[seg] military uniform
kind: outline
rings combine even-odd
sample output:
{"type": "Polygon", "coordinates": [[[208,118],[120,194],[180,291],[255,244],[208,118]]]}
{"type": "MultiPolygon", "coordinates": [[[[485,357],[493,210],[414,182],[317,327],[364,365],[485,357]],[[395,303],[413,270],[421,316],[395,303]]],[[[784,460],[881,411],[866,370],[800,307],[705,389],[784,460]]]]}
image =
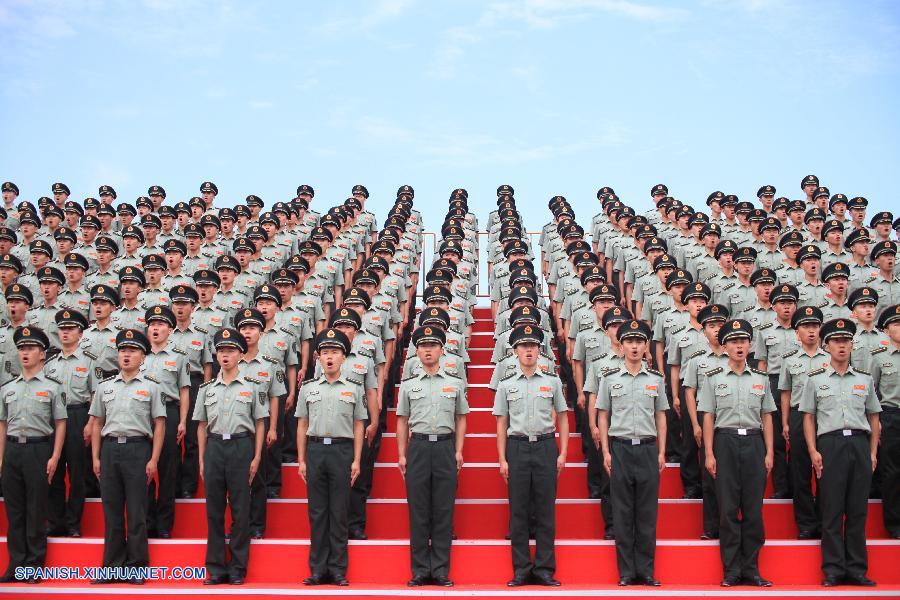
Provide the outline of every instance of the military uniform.
{"type": "MultiPolygon", "coordinates": [[[[870,365],[871,373],[882,410],[880,415],[881,427],[881,434],[876,473],[881,492],[884,524],[889,535],[894,538],[900,537],[900,350],[893,342],[889,347],[883,347],[872,351],[872,359],[870,365]]],[[[879,326],[885,330],[889,324],[900,320],[900,304],[885,308],[879,320],[879,326]]]]}
{"type": "MultiPolygon", "coordinates": [[[[57,424],[64,423],[67,417],[64,393],[60,382],[41,372],[30,378],[18,376],[0,387],[0,419],[6,434],[2,473],[4,500],[8,522],[7,543],[9,562],[2,580],[6,582],[15,581],[16,567],[45,567],[47,539],[46,525],[49,489],[47,475],[48,463],[53,455],[59,457],[62,450],[62,440],[57,443],[54,437],[57,424]]],[[[38,345],[46,351],[50,343],[45,333],[36,328],[22,327],[15,332],[16,346],[38,345]]]]}

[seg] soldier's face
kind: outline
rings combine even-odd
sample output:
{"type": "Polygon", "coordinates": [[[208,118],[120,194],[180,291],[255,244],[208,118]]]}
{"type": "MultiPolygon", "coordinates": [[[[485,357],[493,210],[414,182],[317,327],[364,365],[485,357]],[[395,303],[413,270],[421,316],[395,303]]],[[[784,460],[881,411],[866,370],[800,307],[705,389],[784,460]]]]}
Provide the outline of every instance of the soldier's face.
{"type": "Polygon", "coordinates": [[[216,350],[216,356],[220,365],[223,370],[231,370],[237,367],[240,360],[243,355],[238,348],[231,347],[223,347],[216,350]]]}
{"type": "Polygon", "coordinates": [[[782,249],[783,254],[790,260],[795,261],[801,247],[801,246],[794,244],[786,246],[782,249]]]}
{"type": "Polygon", "coordinates": [[[43,267],[49,260],[49,256],[41,252],[32,252],[30,255],[32,265],[37,269],[43,267]]]}
{"type": "Polygon", "coordinates": [[[190,318],[190,317],[195,305],[194,302],[178,301],[172,303],[172,309],[176,317],[176,321],[185,321],[190,318]]]}
{"type": "Polygon", "coordinates": [[[221,283],[224,285],[230,285],[234,280],[237,274],[236,272],[229,268],[224,268],[217,271],[220,278],[221,283]]]}
{"type": "Polygon", "coordinates": [[[24,236],[29,237],[33,236],[36,231],[36,226],[30,222],[20,223],[20,228],[24,236]]]}
{"type": "Polygon", "coordinates": [[[11,191],[5,191],[1,193],[4,200],[7,204],[11,204],[16,198],[17,197],[15,193],[11,191]]]}
{"type": "Polygon", "coordinates": [[[755,287],[757,297],[760,302],[768,302],[774,287],[773,283],[766,282],[764,283],[758,283],[755,287]]]}
{"type": "Polygon", "coordinates": [[[852,310],[852,312],[857,321],[868,328],[872,323],[874,321],[876,309],[876,305],[868,302],[857,304],[852,310]]]}
{"type": "Polygon", "coordinates": [[[842,296],[847,291],[849,280],[845,277],[831,277],[827,283],[827,286],[833,295],[842,296]]]}
{"type": "Polygon", "coordinates": [[[239,331],[244,338],[248,346],[252,348],[257,346],[263,330],[257,325],[244,325],[239,328],[239,331]]]}
{"type": "Polygon", "coordinates": [[[166,264],[170,270],[174,270],[179,268],[183,262],[183,256],[180,252],[176,251],[166,252],[165,255],[166,264]]]}
{"type": "Polygon", "coordinates": [[[733,253],[727,252],[720,255],[718,261],[720,266],[724,269],[732,269],[734,265],[733,257],[733,253]]]}
{"type": "Polygon", "coordinates": [[[71,250],[73,246],[73,242],[69,239],[61,238],[56,240],[57,244],[57,253],[60,255],[68,254],[71,250]]]}
{"type": "Polygon", "coordinates": [[[140,243],[139,239],[134,237],[129,236],[123,239],[123,244],[126,251],[130,254],[136,252],[139,247],[140,243]]]}
{"type": "Polygon", "coordinates": [[[169,232],[173,229],[175,222],[175,218],[171,216],[162,216],[160,217],[163,227],[163,231],[169,232]]]}
{"type": "Polygon", "coordinates": [[[100,319],[104,319],[108,318],[114,308],[113,304],[105,300],[92,300],[91,304],[95,318],[100,319]]]}
{"type": "Polygon", "coordinates": [[[8,286],[13,283],[18,275],[14,269],[7,267],[0,267],[0,281],[4,288],[8,286]]]}
{"type": "Polygon", "coordinates": [[[163,270],[158,268],[149,268],[145,270],[145,276],[148,286],[155,287],[160,283],[163,274],[163,270]]]}
{"type": "Polygon", "coordinates": [[[0,254],[9,254],[10,249],[12,248],[12,241],[5,239],[0,239],[0,254]]]}
{"type": "Polygon", "coordinates": [[[722,327],[725,321],[709,321],[704,324],[703,329],[704,333],[709,341],[717,346],[718,346],[717,339],[718,334],[722,327]]]}
{"type": "Polygon", "coordinates": [[[820,264],[820,260],[816,258],[807,258],[802,261],[800,265],[806,275],[810,276],[814,276],[818,274],[820,264]]]}
{"type": "Polygon", "coordinates": [[[29,306],[25,301],[18,299],[8,300],[7,309],[10,316],[15,322],[18,322],[26,316],[29,306]]]}
{"type": "Polygon", "coordinates": [[[38,345],[30,344],[17,348],[19,358],[23,368],[33,368],[42,364],[45,354],[44,350],[38,345]]]}
{"type": "Polygon", "coordinates": [[[256,302],[255,308],[265,317],[267,321],[274,319],[279,307],[273,300],[267,299],[261,299],[256,302]]]}
{"type": "Polygon", "coordinates": [[[166,342],[171,332],[171,328],[169,324],[159,320],[153,320],[148,326],[146,331],[152,343],[161,344],[166,342]]]}
{"type": "Polygon", "coordinates": [[[319,361],[324,372],[328,375],[334,375],[339,372],[346,357],[342,350],[335,348],[325,348],[319,351],[319,361]]]}
{"type": "Polygon", "coordinates": [[[686,305],[689,313],[692,317],[696,318],[700,311],[707,305],[707,301],[702,298],[692,298],[688,300],[686,305]]]}
{"type": "Polygon", "coordinates": [[[293,294],[294,288],[293,284],[289,283],[280,283],[275,285],[281,297],[283,302],[290,300],[293,294]]]}
{"type": "Polygon", "coordinates": [[[252,253],[246,250],[240,250],[234,253],[235,258],[241,266],[243,269],[249,264],[252,257],[252,253]]]}
{"type": "Polygon", "coordinates": [[[750,340],[745,338],[734,340],[729,340],[725,342],[726,352],[731,360],[738,361],[746,360],[749,353],[750,345],[750,340]]]}
{"type": "Polygon", "coordinates": [[[841,337],[837,338],[833,337],[827,341],[825,347],[826,351],[831,355],[832,359],[840,362],[844,362],[848,361],[852,350],[853,341],[851,337],[841,337]]]}
{"type": "Polygon", "coordinates": [[[45,301],[50,301],[55,300],[58,295],[60,288],[59,283],[55,282],[43,281],[45,282],[40,282],[40,288],[41,294],[45,301]]]}
{"type": "Polygon", "coordinates": [[[114,254],[110,251],[105,249],[103,250],[98,250],[97,255],[99,265],[105,266],[109,264],[113,260],[114,254]]]}
{"type": "Polygon", "coordinates": [[[217,287],[213,285],[205,285],[199,285],[195,288],[197,289],[200,302],[205,304],[211,302],[217,290],[217,287]]]}
{"type": "Polygon", "coordinates": [[[803,191],[807,197],[811,197],[812,195],[815,191],[817,186],[814,184],[807,184],[803,186],[803,191]]]}
{"type": "Polygon", "coordinates": [[[895,345],[900,345],[900,321],[894,321],[886,327],[885,331],[895,345]]]}
{"type": "Polygon", "coordinates": [[[86,244],[90,244],[96,238],[98,231],[95,227],[87,226],[88,227],[82,226],[82,233],[83,239],[86,244]]]}
{"type": "Polygon", "coordinates": [[[648,344],[645,340],[638,338],[630,337],[622,340],[622,345],[624,349],[626,359],[634,361],[640,360],[646,352],[648,344]]]}
{"type": "Polygon", "coordinates": [[[792,317],[797,308],[797,303],[793,301],[778,301],[773,305],[778,318],[785,322],[789,321],[792,317]]]}
{"type": "Polygon", "coordinates": [[[77,267],[67,267],[66,272],[66,277],[68,282],[74,285],[78,285],[83,280],[85,273],[84,269],[77,267]]]}
{"type": "Polygon", "coordinates": [[[121,283],[121,291],[122,297],[130,300],[136,298],[140,291],[141,287],[139,283],[135,281],[128,280],[121,283]]]}
{"type": "Polygon", "coordinates": [[[127,372],[135,372],[143,362],[144,358],[144,352],[135,348],[122,348],[118,350],[118,363],[120,370],[127,372]]]}
{"type": "Polygon", "coordinates": [[[893,254],[889,254],[883,253],[875,261],[877,266],[882,270],[886,272],[893,270],[896,260],[896,256],[893,254]]]}
{"type": "Polygon", "coordinates": [[[819,346],[819,341],[820,325],[818,324],[808,323],[810,324],[801,324],[797,329],[797,337],[799,342],[807,346],[819,346]]]}
{"type": "Polygon", "coordinates": [[[432,367],[437,364],[444,348],[439,344],[435,343],[427,342],[416,345],[416,354],[424,366],[428,367],[432,367]]]}
{"type": "Polygon", "coordinates": [[[357,331],[357,330],[354,326],[343,324],[335,326],[335,329],[346,335],[350,339],[351,343],[357,331]]]}
{"type": "Polygon", "coordinates": [[[539,353],[539,348],[538,344],[530,342],[525,343],[521,343],[515,346],[514,351],[520,363],[524,367],[534,367],[536,366],[539,353]]]}
{"type": "Polygon", "coordinates": [[[78,327],[59,327],[58,332],[61,344],[65,347],[70,348],[77,345],[82,335],[82,330],[78,327]]]}

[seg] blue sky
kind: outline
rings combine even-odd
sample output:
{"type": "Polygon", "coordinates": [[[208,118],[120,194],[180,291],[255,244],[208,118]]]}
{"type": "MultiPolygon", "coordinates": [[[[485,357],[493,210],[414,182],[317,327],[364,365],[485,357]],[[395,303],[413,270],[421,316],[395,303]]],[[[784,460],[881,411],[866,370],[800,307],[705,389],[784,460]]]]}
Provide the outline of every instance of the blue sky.
{"type": "Polygon", "coordinates": [[[407,0],[326,3],[159,0],[104,2],[97,0],[0,0],[0,74],[4,83],[0,96],[0,179],[17,181],[25,200],[48,194],[52,181],[66,181],[77,200],[96,194],[99,184],[113,184],[122,199],[132,201],[153,183],[165,186],[171,203],[197,194],[201,180],[216,181],[221,205],[233,204],[253,192],[270,203],[291,198],[298,183],[313,184],[319,209],[345,199],[354,183],[366,184],[381,218],[398,185],[410,183],[433,228],[452,187],[466,187],[477,212],[486,216],[499,183],[512,183],[530,229],[547,220],[546,201],[554,194],[566,195],[586,222],[597,210],[596,189],[609,184],[634,207],[646,208],[650,186],[664,181],[674,196],[698,206],[716,188],[752,200],[759,185],[774,184],[781,196],[798,197],[801,176],[815,172],[832,191],[869,197],[871,210],[895,208],[900,145],[897,109],[900,86],[900,5],[893,1],[705,0],[681,3],[652,0],[500,0],[484,2],[431,2],[407,0]]]}

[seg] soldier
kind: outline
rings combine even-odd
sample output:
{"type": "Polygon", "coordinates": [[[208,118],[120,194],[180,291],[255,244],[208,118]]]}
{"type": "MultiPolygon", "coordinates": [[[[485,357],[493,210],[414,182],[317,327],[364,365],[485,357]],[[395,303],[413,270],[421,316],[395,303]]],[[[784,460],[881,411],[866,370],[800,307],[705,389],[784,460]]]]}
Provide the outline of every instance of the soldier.
{"type": "Polygon", "coordinates": [[[807,377],[811,371],[828,365],[828,356],[821,347],[820,330],[823,320],[822,311],[815,307],[805,306],[796,311],[792,318],[792,325],[796,332],[801,347],[785,353],[778,381],[779,399],[781,406],[781,436],[789,444],[788,469],[792,484],[794,517],[799,532],[798,539],[805,540],[820,538],[820,517],[812,487],[812,466],[803,431],[803,417],[799,410],[799,404],[807,377]]]}
{"type": "Polygon", "coordinates": [[[658,587],[660,583],[654,576],[654,562],[660,474],[665,467],[666,411],[669,407],[662,373],[645,367],[643,358],[648,349],[651,332],[645,323],[632,319],[619,327],[617,337],[625,351],[624,366],[607,372],[601,380],[599,424],[604,466],[611,479],[610,485],[613,505],[617,561],[620,587],[638,583],[658,587]]]}
{"type": "Polygon", "coordinates": [[[40,286],[41,302],[29,310],[28,318],[29,324],[42,330],[48,337],[53,348],[59,348],[59,338],[57,326],[55,320],[55,315],[59,308],[57,304],[59,292],[65,281],[65,276],[57,269],[53,267],[45,267],[37,271],[40,286]]]}
{"type": "Polygon", "coordinates": [[[153,374],[158,383],[159,391],[166,409],[166,428],[158,465],[158,485],[152,480],[148,487],[148,536],[170,539],[175,517],[175,499],[177,490],[181,452],[181,443],[185,437],[190,399],[190,382],[187,354],[169,341],[176,324],[176,316],[168,306],[156,306],[146,310],[147,334],[152,350],[146,355],[141,368],[143,372],[153,374]]]}
{"type": "Polygon", "coordinates": [[[823,586],[830,587],[844,584],[870,587],[876,584],[865,576],[868,567],[865,530],[872,473],[875,467],[880,430],[879,417],[881,411],[871,375],[850,366],[850,358],[855,325],[851,320],[837,319],[822,324],[821,338],[830,358],[829,366],[811,371],[803,389],[798,409],[804,413],[804,433],[812,464],[818,480],[818,495],[822,521],[822,568],[824,575],[823,586]]]}
{"type": "Polygon", "coordinates": [[[9,320],[7,324],[0,324],[0,359],[2,359],[2,369],[0,369],[0,385],[4,384],[17,376],[21,373],[21,367],[14,339],[14,333],[19,327],[27,325],[27,313],[33,302],[32,294],[28,288],[18,283],[13,283],[5,290],[4,295],[7,302],[7,316],[9,320]]]}
{"type": "Polygon", "coordinates": [[[556,569],[555,552],[555,509],[557,478],[565,465],[569,436],[568,410],[559,378],[555,375],[547,375],[537,368],[539,349],[543,341],[543,333],[540,328],[526,325],[515,329],[510,336],[510,343],[519,360],[520,369],[502,380],[495,395],[493,413],[497,418],[497,439],[500,473],[509,487],[510,525],[514,576],[507,585],[515,588],[531,583],[547,586],[559,586],[560,582],[553,577],[556,569]],[[529,512],[534,514],[536,521],[535,531],[536,551],[532,562],[529,547],[529,512]],[[558,453],[555,440],[555,416],[561,444],[558,453]]]}
{"type": "Polygon", "coordinates": [[[411,587],[432,584],[447,587],[454,585],[449,576],[454,507],[458,473],[463,464],[463,448],[466,426],[466,415],[469,409],[462,380],[445,372],[439,364],[446,336],[441,328],[423,325],[414,331],[412,337],[421,366],[420,373],[408,377],[401,383],[397,407],[398,466],[406,481],[410,526],[411,578],[407,584],[411,587]]]}
{"type": "MultiPolygon", "coordinates": [[[[13,335],[21,366],[21,374],[0,388],[0,467],[8,526],[7,534],[8,566],[0,582],[5,583],[17,581],[16,572],[17,567],[44,568],[47,544],[48,491],[64,447],[66,432],[66,418],[65,398],[60,382],[44,373],[45,357],[50,345],[47,335],[37,327],[18,327],[13,335]]],[[[37,579],[32,576],[24,582],[37,583],[37,579]]]]}
{"type": "Polygon", "coordinates": [[[870,366],[873,380],[882,408],[880,417],[881,427],[881,437],[877,465],[882,500],[884,525],[889,535],[895,539],[900,539],[900,430],[900,376],[898,376],[898,360],[900,353],[900,305],[893,305],[884,310],[879,319],[879,327],[890,337],[891,345],[873,350],[870,366]]]}
{"type": "Polygon", "coordinates": [[[88,423],[88,411],[96,380],[93,371],[93,361],[80,346],[83,331],[89,326],[86,316],[77,310],[64,309],[57,312],[55,319],[59,331],[61,351],[47,362],[45,370],[47,376],[60,382],[67,415],[67,424],[64,451],[49,490],[50,509],[48,534],[81,537],[81,523],[87,482],[90,471],[90,455],[84,441],[84,431],[88,423]],[[69,497],[66,501],[66,477],[67,471],[69,497]]]}
{"type": "Polygon", "coordinates": [[[775,409],[766,374],[749,367],[747,362],[753,330],[749,322],[739,319],[725,322],[717,337],[729,356],[728,365],[705,372],[697,409],[705,414],[703,429],[707,469],[716,480],[716,488],[720,509],[720,550],[724,574],[721,586],[728,587],[743,584],[760,587],[769,587],[773,584],[759,575],[758,560],[765,536],[762,518],[763,499],[767,477],[774,460],[773,450],[772,413],[775,409]]]}
{"type": "Polygon", "coordinates": [[[869,287],[861,287],[852,292],[848,301],[856,327],[851,354],[851,365],[858,369],[867,370],[872,356],[872,351],[880,347],[887,347],[890,343],[887,336],[877,328],[877,322],[876,313],[880,298],[878,292],[869,287]]]}
{"type": "Polygon", "coordinates": [[[350,342],[344,334],[331,328],[322,331],[314,340],[323,375],[307,382],[302,388],[295,412],[299,420],[297,429],[298,473],[307,485],[309,502],[310,538],[309,566],[312,574],[302,582],[306,585],[319,585],[331,582],[339,586],[349,585],[346,575],[347,566],[348,512],[350,489],[360,472],[360,462],[364,437],[364,424],[367,414],[362,388],[345,380],[341,369],[346,356],[350,351],[350,342]]]}
{"type": "Polygon", "coordinates": [[[149,566],[146,516],[149,481],[157,474],[157,466],[163,443],[166,411],[158,385],[154,377],[141,372],[141,366],[151,347],[146,335],[137,329],[124,329],[116,335],[119,373],[97,384],[89,414],[95,418],[92,441],[93,471],[99,479],[104,512],[104,540],[103,567],[112,569],[91,582],[97,584],[124,582],[142,586],[144,579],[120,569],[149,566]]]}
{"type": "Polygon", "coordinates": [[[241,362],[247,347],[244,337],[235,329],[225,328],[215,334],[214,343],[219,370],[217,378],[201,387],[193,418],[199,422],[198,441],[200,452],[200,471],[204,481],[206,496],[208,539],[206,558],[207,578],[203,585],[229,584],[241,586],[246,575],[250,548],[250,486],[260,468],[265,434],[264,419],[268,417],[269,398],[262,381],[240,371],[241,362]],[[231,560],[226,562],[224,523],[226,499],[231,508],[232,522],[229,545],[231,560]]]}

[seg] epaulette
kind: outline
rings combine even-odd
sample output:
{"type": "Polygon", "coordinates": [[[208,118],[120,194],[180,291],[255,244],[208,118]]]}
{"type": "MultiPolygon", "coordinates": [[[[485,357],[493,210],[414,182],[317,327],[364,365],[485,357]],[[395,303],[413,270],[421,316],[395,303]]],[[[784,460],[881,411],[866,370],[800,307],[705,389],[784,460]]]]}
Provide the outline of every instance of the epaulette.
{"type": "Polygon", "coordinates": [[[203,383],[198,386],[198,390],[207,386],[214,382],[215,381],[214,379],[203,383]]]}
{"type": "Polygon", "coordinates": [[[671,335],[675,335],[681,333],[681,332],[686,330],[687,326],[682,326],[682,327],[678,329],[671,332],[671,335]]]}
{"type": "Polygon", "coordinates": [[[874,276],[866,280],[866,283],[870,283],[876,280],[878,278],[874,276]]]}
{"type": "Polygon", "coordinates": [[[209,333],[207,329],[200,327],[195,325],[194,328],[195,329],[200,332],[206,334],[208,334],[209,333]]]}
{"type": "Polygon", "coordinates": [[[62,385],[62,381],[59,380],[54,377],[47,375],[44,376],[51,381],[60,385],[62,385]]]}
{"type": "Polygon", "coordinates": [[[827,306],[828,306],[829,302],[826,300],[817,306],[817,308],[821,309],[827,306]]]}
{"type": "Polygon", "coordinates": [[[710,377],[720,373],[724,371],[722,367],[718,367],[708,371],[704,374],[706,377],[710,377]]]}
{"type": "Polygon", "coordinates": [[[276,359],[266,355],[262,355],[262,358],[267,361],[275,364],[279,364],[279,361],[276,359]]]}
{"type": "Polygon", "coordinates": [[[603,376],[607,376],[616,373],[620,371],[620,367],[613,367],[611,368],[603,371],[603,376]]]}
{"type": "Polygon", "coordinates": [[[186,357],[187,353],[185,351],[180,349],[176,347],[175,347],[171,350],[177,354],[185,355],[186,357]]]}
{"type": "Polygon", "coordinates": [[[792,351],[782,354],[782,357],[785,358],[792,356],[798,353],[800,351],[797,349],[792,350],[792,351]]]}
{"type": "Polygon", "coordinates": [[[357,385],[361,386],[365,385],[363,380],[359,380],[349,376],[345,378],[350,382],[357,385]]]}
{"type": "Polygon", "coordinates": [[[774,324],[770,322],[763,325],[758,326],[757,329],[765,329],[770,327],[774,324]]]}
{"type": "Polygon", "coordinates": [[[609,356],[609,352],[606,352],[601,355],[594,358],[591,362],[595,362],[599,360],[603,359],[609,356]]]}
{"type": "Polygon", "coordinates": [[[145,374],[145,377],[152,382],[159,384],[160,383],[153,375],[145,374]]]}
{"type": "Polygon", "coordinates": [[[21,376],[19,375],[7,381],[2,384],[0,384],[0,388],[21,378],[21,376]]]}
{"type": "Polygon", "coordinates": [[[280,327],[278,329],[287,335],[291,336],[293,333],[287,329],[280,327]]]}
{"type": "Polygon", "coordinates": [[[245,378],[253,383],[258,384],[263,384],[262,380],[256,378],[251,376],[245,376],[245,378]]]}
{"type": "Polygon", "coordinates": [[[726,290],[727,290],[733,287],[734,287],[735,283],[733,282],[726,285],[721,289],[726,290]]]}
{"type": "Polygon", "coordinates": [[[748,369],[752,372],[758,374],[766,376],[769,374],[765,372],[757,369],[748,365],[748,369]]]}
{"type": "Polygon", "coordinates": [[[98,357],[90,351],[84,350],[83,353],[89,358],[93,360],[98,360],[98,357]]]}
{"type": "Polygon", "coordinates": [[[777,270],[786,268],[786,266],[784,263],[780,263],[773,269],[777,270]]]}
{"type": "Polygon", "coordinates": [[[888,348],[884,346],[880,346],[876,348],[871,350],[871,354],[874,355],[888,350],[888,348]]]}
{"type": "Polygon", "coordinates": [[[699,350],[695,352],[689,357],[689,360],[698,356],[705,354],[706,351],[704,350],[699,350]]]}
{"type": "Polygon", "coordinates": [[[651,373],[661,377],[664,377],[664,375],[659,371],[655,369],[648,367],[647,366],[647,370],[650,374],[651,373]]]}
{"type": "Polygon", "coordinates": [[[516,373],[515,370],[502,378],[501,381],[504,381],[511,378],[515,376],[516,373]]]}
{"type": "Polygon", "coordinates": [[[869,371],[857,368],[854,368],[853,370],[858,373],[866,375],[871,376],[871,373],[869,371]]]}

